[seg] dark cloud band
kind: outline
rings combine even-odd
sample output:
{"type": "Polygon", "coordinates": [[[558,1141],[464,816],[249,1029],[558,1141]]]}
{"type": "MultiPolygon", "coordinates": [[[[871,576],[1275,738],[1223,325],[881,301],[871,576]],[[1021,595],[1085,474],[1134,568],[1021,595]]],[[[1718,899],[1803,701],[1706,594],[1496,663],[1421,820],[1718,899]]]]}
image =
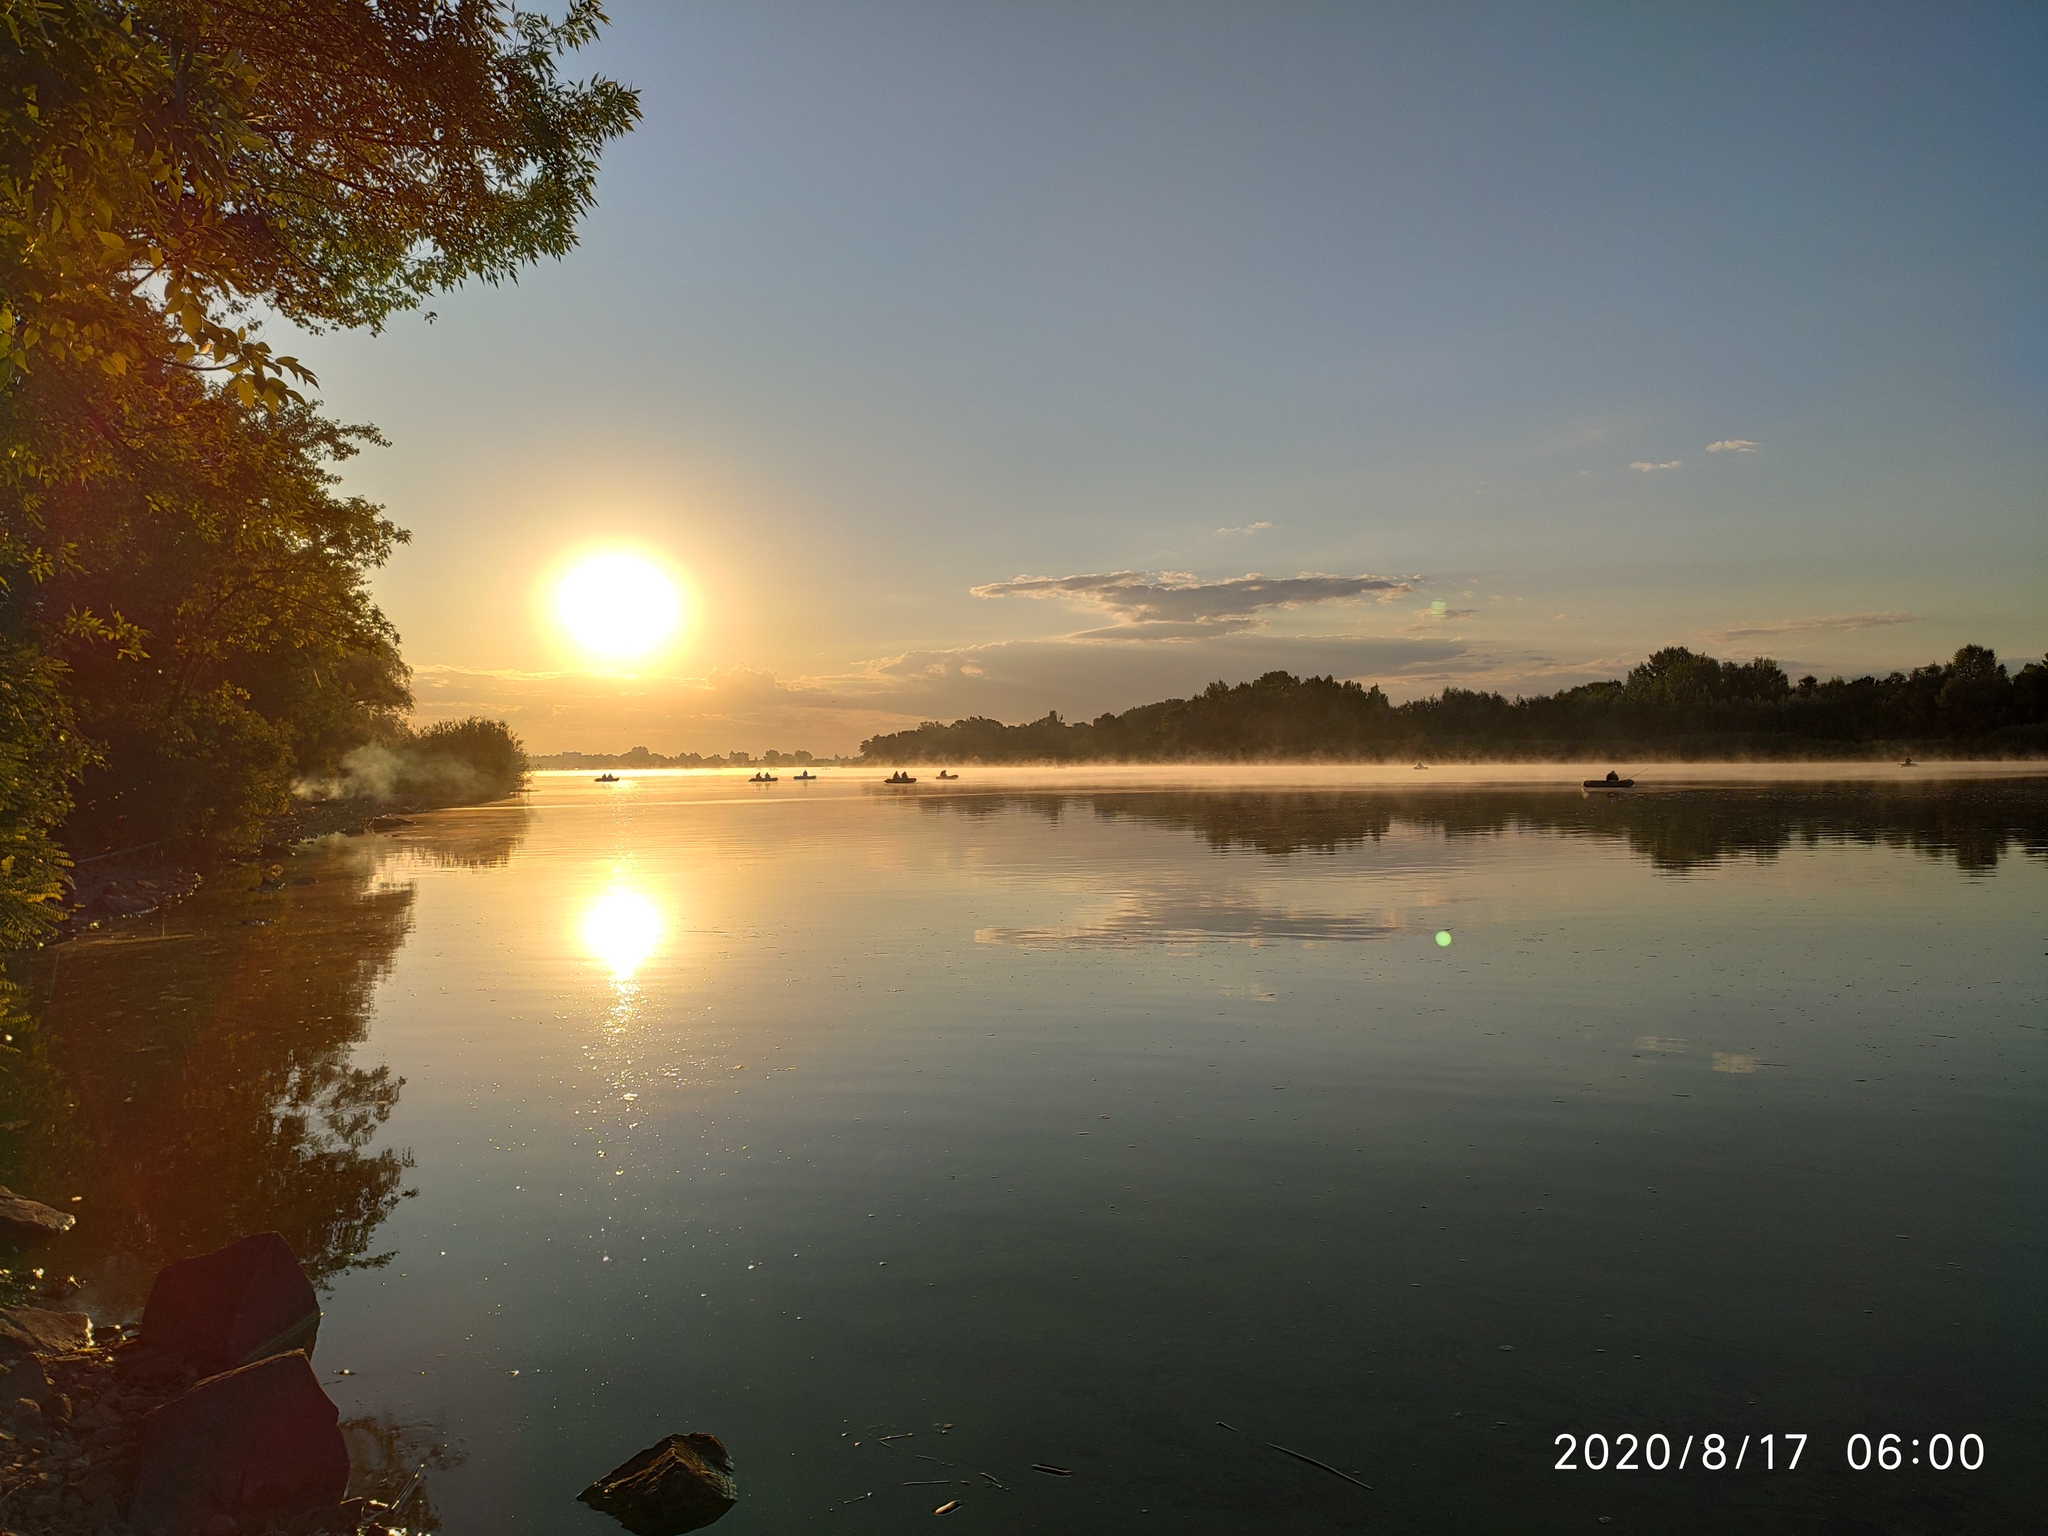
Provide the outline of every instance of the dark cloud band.
{"type": "Polygon", "coordinates": [[[972,595],[985,598],[1016,596],[1065,599],[1087,603],[1113,615],[1120,626],[1136,627],[1240,624],[1262,610],[1365,598],[1387,601],[1414,590],[1411,581],[1373,575],[1343,576],[1309,573],[1290,578],[1271,578],[1256,574],[1209,583],[1175,573],[1160,574],[1128,572],[1062,576],[1023,576],[970,588],[972,595]]]}

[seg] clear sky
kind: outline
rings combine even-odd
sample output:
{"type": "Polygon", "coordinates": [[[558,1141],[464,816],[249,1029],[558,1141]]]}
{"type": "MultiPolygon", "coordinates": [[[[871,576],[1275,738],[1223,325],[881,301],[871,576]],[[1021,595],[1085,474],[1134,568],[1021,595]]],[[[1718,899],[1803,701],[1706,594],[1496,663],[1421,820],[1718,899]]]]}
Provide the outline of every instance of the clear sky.
{"type": "Polygon", "coordinates": [[[646,121],[610,152],[580,249],[504,288],[468,288],[384,332],[305,340],[332,414],[377,423],[395,444],[347,465],[347,482],[416,533],[376,586],[415,667],[422,715],[505,714],[539,751],[849,749],[875,729],[966,714],[1084,717],[1276,668],[1376,680],[1398,699],[1453,683],[1532,692],[1618,673],[1661,644],[1778,658],[1794,674],[1891,670],[1984,642],[2015,663],[2048,648],[2048,7],[2030,4],[1036,4],[613,0],[607,39],[573,61],[640,87],[646,121]],[[634,545],[682,574],[699,618],[686,641],[642,662],[602,664],[566,644],[542,603],[548,576],[580,549],[634,545]]]}

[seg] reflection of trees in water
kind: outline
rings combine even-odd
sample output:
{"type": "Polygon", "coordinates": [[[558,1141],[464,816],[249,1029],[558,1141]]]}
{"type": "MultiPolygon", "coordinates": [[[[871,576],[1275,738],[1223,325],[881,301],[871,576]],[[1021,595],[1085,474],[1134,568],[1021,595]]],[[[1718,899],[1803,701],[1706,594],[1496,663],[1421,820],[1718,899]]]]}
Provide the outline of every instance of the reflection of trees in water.
{"type": "Polygon", "coordinates": [[[410,838],[398,845],[404,855],[432,867],[478,869],[504,866],[525,839],[534,815],[525,804],[506,803],[439,813],[426,837],[410,838]]]}
{"type": "Polygon", "coordinates": [[[375,1231],[402,1197],[409,1153],[370,1147],[404,1087],[387,1067],[355,1065],[376,989],[412,928],[412,888],[380,882],[368,848],[355,844],[345,854],[303,864],[318,882],[259,894],[236,872],[165,919],[47,950],[15,964],[26,1012],[15,1022],[0,1099],[0,1182],[61,1204],[80,1193],[79,1224],[63,1261],[90,1284],[94,1309],[133,1309],[158,1264],[268,1229],[280,1230],[322,1286],[341,1273],[385,1261],[371,1252],[375,1231]]]}
{"type": "Polygon", "coordinates": [[[1680,873],[1736,857],[1770,859],[1792,845],[1859,844],[1906,849],[1953,862],[1964,872],[1988,871],[2014,850],[2048,856],[2048,779],[1906,784],[1800,783],[1611,795],[1519,788],[1394,791],[1159,791],[950,795],[922,800],[923,810],[983,817],[1009,807],[1054,821],[1085,808],[1106,820],[1126,819],[1191,832],[1218,850],[1249,849],[1279,857],[1375,844],[1397,826],[1438,830],[1453,839],[1531,830],[1622,841],[1661,870],[1680,873]]]}
{"type": "Polygon", "coordinates": [[[438,1421],[401,1421],[388,1414],[344,1420],[341,1427],[349,1452],[351,1471],[348,1496],[373,1498],[387,1505],[404,1496],[404,1509],[395,1511],[408,1531],[438,1532],[443,1523],[430,1498],[431,1474],[461,1466],[467,1455],[451,1446],[445,1424],[438,1421]]]}

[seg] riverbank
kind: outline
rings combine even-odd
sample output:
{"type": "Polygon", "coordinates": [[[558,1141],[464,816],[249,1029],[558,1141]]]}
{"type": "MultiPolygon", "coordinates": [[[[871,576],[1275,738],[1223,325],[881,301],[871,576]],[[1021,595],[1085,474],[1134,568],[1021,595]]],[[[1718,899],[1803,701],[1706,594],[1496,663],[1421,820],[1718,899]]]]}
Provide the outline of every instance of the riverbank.
{"type": "Polygon", "coordinates": [[[0,1272],[0,1395],[0,1532],[62,1536],[259,1536],[413,1536],[392,1505],[348,1490],[351,1474],[343,1429],[304,1352],[236,1355],[241,1310],[276,1316],[282,1297],[319,1317],[312,1287],[275,1233],[160,1271],[149,1312],[140,1324],[108,1324],[63,1307],[78,1283],[45,1279],[44,1268],[0,1272]],[[251,1250],[283,1253],[284,1263],[259,1273],[246,1259],[251,1250]]]}
{"type": "Polygon", "coordinates": [[[452,802],[405,797],[393,799],[340,798],[303,802],[265,823],[262,841],[255,849],[231,852],[207,849],[185,840],[161,843],[80,860],[72,869],[70,898],[62,925],[48,942],[56,943],[153,914],[191,896],[208,882],[247,877],[256,885],[282,877],[276,867],[292,848],[328,835],[361,836],[397,830],[428,811],[447,808],[452,802]]]}

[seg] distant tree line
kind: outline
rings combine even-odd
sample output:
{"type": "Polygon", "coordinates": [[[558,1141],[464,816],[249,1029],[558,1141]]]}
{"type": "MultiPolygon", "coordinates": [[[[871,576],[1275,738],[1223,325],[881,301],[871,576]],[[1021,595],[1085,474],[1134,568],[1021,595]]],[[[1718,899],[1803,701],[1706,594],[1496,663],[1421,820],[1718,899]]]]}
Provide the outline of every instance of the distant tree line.
{"type": "Polygon", "coordinates": [[[821,761],[807,751],[785,752],[770,749],[758,757],[737,748],[724,756],[689,753],[667,755],[636,745],[625,753],[612,754],[566,751],[532,758],[532,765],[539,769],[560,770],[591,768],[688,769],[750,766],[805,766],[821,761]]]}
{"type": "Polygon", "coordinates": [[[879,764],[1027,762],[1474,759],[1665,755],[1677,758],[1867,756],[1879,750],[1956,750],[1977,755],[2032,755],[2048,751],[2048,664],[2030,661],[2015,677],[1987,647],[1968,645],[1945,662],[1878,677],[1790,680],[1774,660],[1723,661],[1676,646],[1660,650],[1620,678],[1527,698],[1456,688],[1396,706],[1377,685],[1274,671],[1234,687],[1218,680],[1196,697],[1161,701],[1084,722],[1066,722],[1056,712],[1019,726],[979,717],[875,736],[860,745],[863,760],[879,764]]]}
{"type": "Polygon", "coordinates": [[[407,753],[413,763],[501,764],[518,750],[503,724],[471,722],[446,739],[410,740],[410,674],[366,580],[408,536],[375,505],[337,492],[334,466],[380,439],[373,428],[328,421],[298,392],[312,374],[259,339],[246,318],[260,306],[308,328],[370,326],[470,278],[498,283],[535,258],[567,252],[592,194],[599,150],[637,118],[635,94],[606,79],[562,80],[561,55],[594,39],[603,18],[595,0],[571,0],[560,22],[487,0],[239,0],[0,0],[0,621],[0,951],[33,941],[58,918],[70,856],[174,840],[244,846],[307,779],[335,779],[366,746],[407,753]]]}

